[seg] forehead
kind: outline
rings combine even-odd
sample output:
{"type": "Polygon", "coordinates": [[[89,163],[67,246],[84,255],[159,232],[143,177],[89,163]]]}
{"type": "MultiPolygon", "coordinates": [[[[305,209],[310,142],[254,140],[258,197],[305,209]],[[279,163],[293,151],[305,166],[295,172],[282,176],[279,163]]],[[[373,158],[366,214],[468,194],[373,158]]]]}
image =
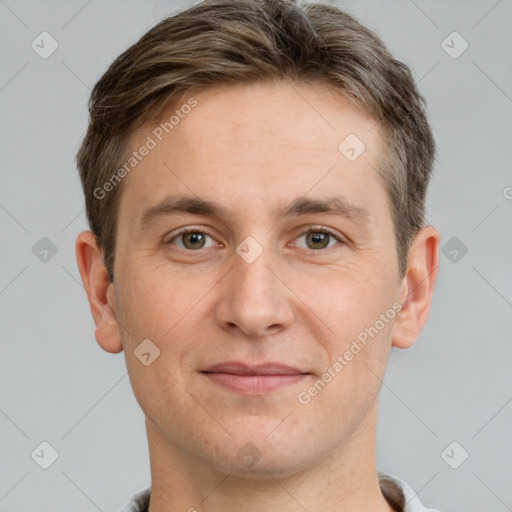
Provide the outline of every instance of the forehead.
{"type": "Polygon", "coordinates": [[[261,209],[263,201],[272,211],[283,205],[284,195],[295,198],[310,193],[315,196],[333,196],[335,191],[350,199],[354,195],[362,199],[374,188],[376,193],[384,194],[376,173],[381,153],[381,138],[375,121],[340,95],[320,85],[282,82],[269,82],[261,84],[217,86],[185,96],[162,113],[161,120],[147,124],[132,134],[131,149],[135,151],[151,142],[152,147],[127,177],[122,202],[135,206],[139,217],[147,207],[162,201],[170,193],[178,192],[218,201],[230,201],[233,205],[248,206],[257,201],[261,209]]]}
{"type": "MultiPolygon", "coordinates": [[[[199,92],[193,95],[197,105],[173,131],[184,141],[194,144],[194,153],[200,156],[203,149],[211,150],[212,141],[235,142],[246,151],[253,147],[259,158],[270,157],[280,151],[296,151],[298,159],[302,153],[312,154],[329,152],[336,157],[340,155],[338,145],[346,135],[353,134],[368,143],[365,152],[367,157],[373,152],[378,133],[373,119],[342,96],[324,85],[315,83],[310,84],[277,81],[240,85],[219,85],[199,92]],[[273,153],[261,153],[262,146],[273,153]]],[[[186,103],[187,97],[174,105],[170,111],[180,110],[186,103]]],[[[222,153],[223,146],[227,151],[233,151],[233,147],[229,145],[216,147],[216,153],[222,153]]]]}

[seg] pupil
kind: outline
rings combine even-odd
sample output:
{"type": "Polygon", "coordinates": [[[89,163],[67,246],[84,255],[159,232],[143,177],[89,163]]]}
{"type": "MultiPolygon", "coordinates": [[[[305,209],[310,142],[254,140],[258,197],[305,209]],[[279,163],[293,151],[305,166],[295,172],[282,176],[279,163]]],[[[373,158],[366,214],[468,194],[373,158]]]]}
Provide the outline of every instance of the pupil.
{"type": "MultiPolygon", "coordinates": [[[[193,246],[199,243],[199,245],[203,242],[204,242],[202,233],[188,233],[185,235],[187,240],[187,237],[190,243],[193,247],[191,248],[198,248],[193,246]]],[[[185,245],[189,246],[188,245],[187,242],[185,245]]]]}
{"type": "Polygon", "coordinates": [[[329,234],[325,233],[312,233],[308,234],[308,241],[310,241],[314,244],[321,244],[321,248],[322,248],[327,246],[328,238],[329,234]]]}
{"type": "MultiPolygon", "coordinates": [[[[327,245],[329,234],[327,233],[309,233],[307,236],[308,242],[312,242],[313,245],[320,244],[321,248],[326,247],[327,245]]],[[[192,248],[196,248],[197,244],[201,245],[202,241],[204,244],[203,233],[188,233],[184,235],[189,239],[189,244],[185,245],[192,245],[192,248]]]]}

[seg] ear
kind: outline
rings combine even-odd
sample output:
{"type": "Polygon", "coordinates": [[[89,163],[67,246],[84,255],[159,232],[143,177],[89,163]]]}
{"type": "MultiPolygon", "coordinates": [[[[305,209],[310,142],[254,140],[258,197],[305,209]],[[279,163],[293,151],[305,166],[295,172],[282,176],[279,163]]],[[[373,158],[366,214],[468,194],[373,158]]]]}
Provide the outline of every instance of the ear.
{"type": "Polygon", "coordinates": [[[110,282],[106,268],[103,261],[102,253],[97,243],[95,235],[90,231],[83,231],[78,235],[75,248],[78,267],[87,296],[92,314],[96,327],[95,336],[98,343],[106,352],[117,353],[123,350],[121,339],[120,327],[117,321],[114,292],[114,284],[110,282]]]}
{"type": "Polygon", "coordinates": [[[440,234],[433,226],[426,226],[419,230],[410,248],[406,273],[402,281],[399,302],[403,306],[396,317],[392,339],[392,346],[400,348],[410,348],[416,341],[428,318],[435,284],[437,278],[439,266],[439,258],[440,234]]]}

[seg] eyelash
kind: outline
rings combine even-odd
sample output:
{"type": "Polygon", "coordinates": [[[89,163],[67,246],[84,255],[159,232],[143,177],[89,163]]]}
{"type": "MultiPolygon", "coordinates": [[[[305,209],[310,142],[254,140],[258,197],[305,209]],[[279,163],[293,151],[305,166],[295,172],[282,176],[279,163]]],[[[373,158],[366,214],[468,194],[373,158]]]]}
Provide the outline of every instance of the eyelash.
{"type": "MultiPolygon", "coordinates": [[[[310,233],[324,233],[328,234],[333,237],[339,242],[343,244],[347,243],[344,239],[340,237],[337,233],[330,229],[322,226],[312,226],[305,231],[301,233],[298,237],[306,235],[310,233]]],[[[184,228],[183,230],[179,231],[172,236],[165,244],[168,245],[172,245],[172,242],[180,236],[185,234],[192,233],[200,233],[208,235],[210,238],[214,239],[213,235],[204,229],[198,228],[184,228]]],[[[316,249],[306,249],[314,252],[325,251],[334,247],[335,246],[322,249],[314,250],[316,249]]],[[[200,251],[200,249],[193,251],[195,250],[182,249],[178,247],[180,249],[189,252],[195,252],[200,251]]]]}

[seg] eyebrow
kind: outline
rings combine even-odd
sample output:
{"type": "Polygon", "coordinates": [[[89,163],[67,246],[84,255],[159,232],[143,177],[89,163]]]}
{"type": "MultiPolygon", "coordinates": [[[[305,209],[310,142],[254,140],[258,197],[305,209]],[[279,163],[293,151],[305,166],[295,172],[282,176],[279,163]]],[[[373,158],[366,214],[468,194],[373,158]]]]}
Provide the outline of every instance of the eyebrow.
{"type": "MultiPolygon", "coordinates": [[[[292,201],[289,205],[277,209],[272,212],[273,219],[320,213],[341,216],[367,226],[371,218],[368,211],[360,206],[352,203],[342,196],[334,196],[328,198],[318,199],[299,197],[292,201]]],[[[140,229],[146,229],[160,218],[178,213],[185,213],[206,216],[215,217],[221,220],[226,220],[233,216],[230,210],[215,202],[192,196],[169,196],[153,206],[146,208],[143,212],[140,219],[140,229]]]]}

